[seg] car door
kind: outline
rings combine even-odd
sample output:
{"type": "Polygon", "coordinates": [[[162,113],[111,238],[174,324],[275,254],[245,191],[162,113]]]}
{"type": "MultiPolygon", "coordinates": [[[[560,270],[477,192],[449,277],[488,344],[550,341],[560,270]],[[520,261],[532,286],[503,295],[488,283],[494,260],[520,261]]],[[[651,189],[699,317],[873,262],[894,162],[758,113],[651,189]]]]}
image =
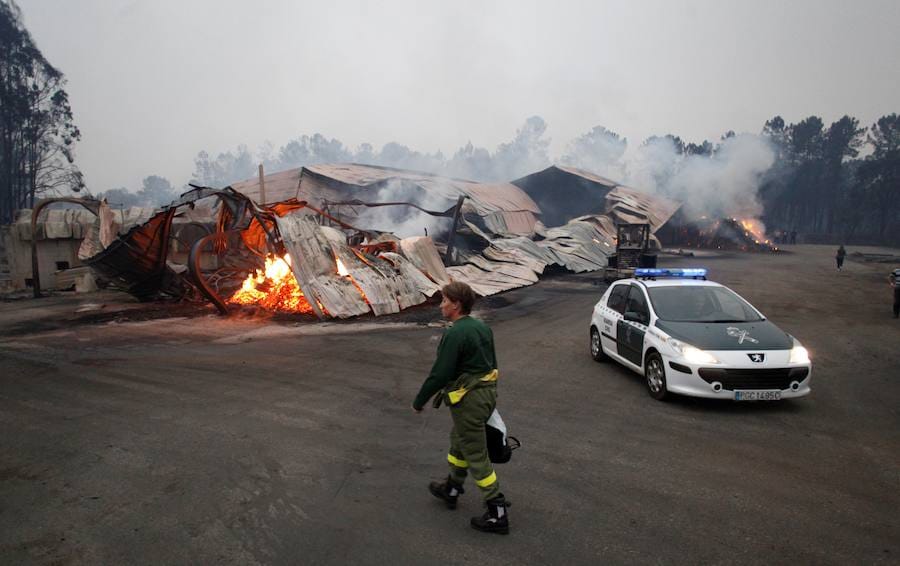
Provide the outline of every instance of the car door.
{"type": "Polygon", "coordinates": [[[636,284],[631,284],[629,290],[624,313],[617,323],[617,333],[616,337],[618,354],[628,361],[640,367],[642,363],[642,358],[644,339],[650,317],[647,298],[642,288],[636,284]],[[636,320],[626,320],[626,318],[633,318],[636,320]]]}
{"type": "Polygon", "coordinates": [[[610,291],[605,307],[602,311],[602,316],[601,339],[604,349],[608,352],[617,353],[616,332],[617,325],[625,311],[630,285],[626,283],[620,283],[613,286],[610,291]]]}

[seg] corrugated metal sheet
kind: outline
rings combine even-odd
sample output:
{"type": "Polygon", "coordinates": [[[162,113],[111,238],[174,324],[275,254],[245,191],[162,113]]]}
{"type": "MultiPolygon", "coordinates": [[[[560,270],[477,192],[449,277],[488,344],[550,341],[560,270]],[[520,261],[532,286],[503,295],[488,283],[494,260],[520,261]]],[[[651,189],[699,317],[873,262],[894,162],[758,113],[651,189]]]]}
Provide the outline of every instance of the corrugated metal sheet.
{"type": "Polygon", "coordinates": [[[300,180],[302,168],[298,168],[264,175],[265,191],[265,202],[260,201],[260,185],[258,177],[253,178],[231,184],[233,189],[247,196],[259,204],[265,204],[281,202],[294,198],[303,199],[299,194],[300,180]]]}
{"type": "Polygon", "coordinates": [[[275,218],[285,246],[292,258],[297,258],[292,264],[292,270],[299,286],[315,312],[321,319],[326,316],[319,304],[323,306],[331,316],[341,318],[355,316],[369,312],[369,307],[348,278],[338,276],[334,253],[331,241],[313,220],[301,215],[290,215],[275,218]]]}
{"type": "Polygon", "coordinates": [[[651,226],[651,232],[656,232],[680,207],[680,203],[627,186],[588,171],[571,167],[555,165],[516,180],[512,182],[521,187],[539,203],[543,210],[543,219],[547,222],[565,223],[575,216],[608,214],[620,222],[635,223],[648,222],[651,226]]]}
{"type": "Polygon", "coordinates": [[[401,239],[400,244],[403,255],[420,271],[437,284],[442,286],[450,282],[450,278],[433,242],[431,238],[426,236],[418,236],[401,239]]]}
{"type": "Polygon", "coordinates": [[[624,223],[639,223],[646,222],[650,224],[652,234],[665,224],[674,214],[680,208],[681,204],[675,201],[623,186],[618,186],[607,195],[608,213],[624,223]]]}
{"type": "Polygon", "coordinates": [[[309,216],[293,213],[276,219],[279,231],[292,258],[292,270],[300,288],[317,315],[345,318],[367,313],[371,310],[376,316],[395,313],[423,302],[440,288],[417,268],[417,263],[432,265],[431,270],[446,277],[446,273],[438,258],[437,266],[433,266],[437,253],[430,238],[419,238],[401,245],[406,257],[393,253],[386,253],[383,258],[356,251],[346,244],[341,232],[320,226],[309,216]],[[338,274],[336,258],[340,260],[349,274],[349,278],[338,274]]]}
{"type": "Polygon", "coordinates": [[[461,185],[461,189],[476,202],[485,204],[495,210],[504,211],[529,211],[535,214],[539,215],[541,211],[537,204],[521,189],[510,183],[482,183],[466,182],[461,185]]]}
{"type": "MultiPolygon", "coordinates": [[[[431,197],[443,198],[446,208],[454,205],[461,194],[469,197],[465,208],[483,217],[489,217],[499,233],[528,235],[533,233],[534,224],[540,212],[538,205],[521,189],[509,183],[479,183],[425,173],[371,165],[351,164],[316,164],[297,169],[266,175],[264,179],[267,204],[293,198],[306,200],[315,205],[322,206],[325,201],[342,201],[350,197],[366,199],[364,195],[354,194],[358,191],[373,192],[395,182],[410,184],[419,187],[431,197]]],[[[258,177],[232,184],[233,188],[258,202],[260,189],[258,177]]]]}
{"type": "Polygon", "coordinates": [[[503,235],[523,235],[527,236],[536,233],[534,229],[537,221],[536,215],[530,211],[497,211],[484,216],[484,221],[487,228],[493,233],[503,235]]]}
{"type": "Polygon", "coordinates": [[[612,189],[621,185],[614,181],[589,171],[568,166],[556,165],[555,168],[562,171],[578,176],[593,182],[609,189],[612,189]]]}

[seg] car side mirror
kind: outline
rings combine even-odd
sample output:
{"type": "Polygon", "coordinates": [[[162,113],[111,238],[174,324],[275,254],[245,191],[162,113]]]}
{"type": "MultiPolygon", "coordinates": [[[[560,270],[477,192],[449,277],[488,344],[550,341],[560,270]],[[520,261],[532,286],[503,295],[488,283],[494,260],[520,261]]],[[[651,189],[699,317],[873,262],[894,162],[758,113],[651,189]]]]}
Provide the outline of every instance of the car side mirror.
{"type": "Polygon", "coordinates": [[[624,321],[636,322],[642,324],[646,324],[645,318],[640,313],[633,311],[626,311],[624,314],[624,321]]]}

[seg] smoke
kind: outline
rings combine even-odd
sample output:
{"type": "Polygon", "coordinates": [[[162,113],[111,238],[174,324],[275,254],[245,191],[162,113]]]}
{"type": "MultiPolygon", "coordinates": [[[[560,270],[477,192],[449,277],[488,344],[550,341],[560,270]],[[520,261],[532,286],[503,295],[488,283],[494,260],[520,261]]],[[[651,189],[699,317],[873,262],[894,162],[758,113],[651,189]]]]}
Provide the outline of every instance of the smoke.
{"type": "Polygon", "coordinates": [[[668,193],[668,183],[674,177],[682,157],[672,136],[650,138],[642,145],[641,145],[625,165],[626,174],[625,183],[631,186],[650,191],[663,196],[673,196],[668,193]]]}
{"type": "Polygon", "coordinates": [[[254,177],[259,163],[263,164],[266,172],[272,173],[314,164],[349,162],[378,165],[484,182],[501,182],[516,179],[549,166],[551,162],[548,152],[550,141],[546,136],[547,124],[540,116],[533,116],[526,119],[510,141],[499,144],[494,152],[468,144],[458,149],[449,160],[441,151],[430,153],[417,151],[397,142],[386,143],[379,149],[368,143],[362,143],[354,150],[335,138],[329,138],[321,134],[303,135],[291,140],[276,150],[272,142],[265,142],[254,155],[245,145],[213,155],[204,150],[199,152],[194,161],[193,182],[203,185],[219,187],[254,177]]]}
{"type": "Polygon", "coordinates": [[[730,131],[717,147],[706,141],[700,144],[686,143],[676,136],[651,137],[631,153],[626,154],[627,140],[600,125],[569,143],[566,153],[559,159],[562,163],[591,171],[627,185],[682,202],[687,219],[734,217],[757,218],[764,212],[759,193],[762,176],[775,164],[776,152],[768,138],[759,135],[747,134],[735,135],[730,131]]]}
{"type": "Polygon", "coordinates": [[[683,202],[683,210],[689,219],[732,217],[758,217],[764,212],[758,192],[762,177],[774,164],[776,154],[770,142],[762,136],[750,134],[728,136],[710,153],[689,154],[680,139],[670,136],[648,139],[625,164],[626,171],[625,184],[683,202]]]}
{"type": "Polygon", "coordinates": [[[573,140],[568,144],[566,153],[560,158],[563,164],[590,171],[611,179],[623,179],[625,175],[625,165],[622,160],[627,148],[627,139],[623,138],[601,126],[596,126],[592,130],[573,140]]]}
{"type": "MultiPolygon", "coordinates": [[[[420,236],[427,234],[433,236],[445,233],[450,230],[451,218],[431,216],[413,207],[400,205],[379,207],[361,207],[356,210],[360,213],[353,222],[359,228],[390,232],[400,237],[420,236]]],[[[372,202],[410,202],[426,210],[437,211],[444,211],[455,205],[457,190],[451,186],[441,185],[430,185],[424,188],[414,183],[397,179],[392,179],[379,189],[372,202]]]]}
{"type": "Polygon", "coordinates": [[[690,217],[698,218],[703,216],[720,217],[758,218],[764,212],[758,193],[761,177],[775,163],[775,153],[769,141],[759,135],[742,134],[725,139],[711,156],[691,155],[684,157],[677,171],[670,181],[666,191],[673,197],[683,202],[685,213],[690,217]]]}
{"type": "MultiPolygon", "coordinates": [[[[758,135],[729,133],[715,148],[708,142],[688,145],[676,136],[652,137],[630,152],[627,139],[601,126],[596,126],[569,143],[557,162],[588,170],[618,182],[683,202],[685,212],[691,217],[758,217],[763,211],[758,193],[761,177],[774,164],[776,154],[767,138],[758,135]]],[[[478,181],[508,182],[543,169],[553,161],[548,152],[547,124],[539,115],[525,120],[510,141],[500,144],[492,151],[469,143],[455,151],[448,160],[442,152],[422,153],[396,142],[386,143],[380,150],[365,142],[353,150],[338,140],[319,134],[300,136],[276,150],[269,144],[260,148],[258,159],[253,158],[243,145],[235,152],[220,153],[214,160],[204,151],[197,156],[194,178],[212,186],[223,186],[234,179],[254,177],[256,161],[264,162],[269,173],[310,164],[328,162],[353,162],[374,164],[478,181]]],[[[411,235],[444,230],[445,219],[428,216],[410,207],[382,207],[363,210],[359,226],[411,235]]],[[[430,210],[445,210],[455,203],[455,190],[428,187],[426,191],[414,184],[397,182],[385,185],[376,197],[379,202],[413,202],[430,210]]]]}

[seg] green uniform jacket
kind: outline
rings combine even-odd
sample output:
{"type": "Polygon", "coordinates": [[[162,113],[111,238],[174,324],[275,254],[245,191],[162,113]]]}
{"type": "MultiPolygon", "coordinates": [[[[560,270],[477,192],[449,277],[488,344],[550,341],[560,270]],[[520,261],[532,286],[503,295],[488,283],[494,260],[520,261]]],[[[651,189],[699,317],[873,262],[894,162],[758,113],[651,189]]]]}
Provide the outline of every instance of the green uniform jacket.
{"type": "Polygon", "coordinates": [[[492,332],[486,324],[469,316],[457,320],[445,332],[438,347],[436,359],[429,375],[423,384],[413,403],[414,408],[421,409],[433,395],[455,381],[464,374],[482,376],[497,368],[496,358],[492,332]]]}

